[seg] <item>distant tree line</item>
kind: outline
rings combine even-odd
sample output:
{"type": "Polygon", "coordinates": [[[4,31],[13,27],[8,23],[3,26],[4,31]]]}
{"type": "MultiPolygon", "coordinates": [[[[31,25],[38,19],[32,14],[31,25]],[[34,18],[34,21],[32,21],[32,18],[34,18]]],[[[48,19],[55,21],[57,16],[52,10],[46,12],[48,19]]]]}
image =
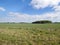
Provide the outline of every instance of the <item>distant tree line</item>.
{"type": "Polygon", "coordinates": [[[35,21],[31,23],[36,24],[34,23],[38,24],[43,24],[48,23],[52,23],[52,21],[46,20],[42,20],[40,21],[35,21]]]}

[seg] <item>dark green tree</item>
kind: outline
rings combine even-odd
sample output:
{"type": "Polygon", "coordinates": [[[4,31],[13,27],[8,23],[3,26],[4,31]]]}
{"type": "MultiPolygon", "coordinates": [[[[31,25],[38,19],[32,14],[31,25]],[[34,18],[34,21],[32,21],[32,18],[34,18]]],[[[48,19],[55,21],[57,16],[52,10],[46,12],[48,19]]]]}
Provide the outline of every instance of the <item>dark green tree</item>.
{"type": "Polygon", "coordinates": [[[39,24],[51,23],[52,23],[52,21],[46,20],[43,20],[39,21],[32,22],[34,25],[34,23],[39,24]]]}

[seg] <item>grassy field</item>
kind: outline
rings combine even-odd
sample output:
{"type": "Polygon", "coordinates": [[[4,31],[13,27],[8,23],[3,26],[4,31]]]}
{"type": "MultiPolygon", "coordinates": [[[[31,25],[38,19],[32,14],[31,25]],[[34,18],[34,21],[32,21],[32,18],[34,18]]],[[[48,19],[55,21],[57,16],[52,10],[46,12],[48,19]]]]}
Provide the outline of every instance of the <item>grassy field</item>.
{"type": "Polygon", "coordinates": [[[60,24],[0,24],[0,45],[60,45],[60,24]]]}

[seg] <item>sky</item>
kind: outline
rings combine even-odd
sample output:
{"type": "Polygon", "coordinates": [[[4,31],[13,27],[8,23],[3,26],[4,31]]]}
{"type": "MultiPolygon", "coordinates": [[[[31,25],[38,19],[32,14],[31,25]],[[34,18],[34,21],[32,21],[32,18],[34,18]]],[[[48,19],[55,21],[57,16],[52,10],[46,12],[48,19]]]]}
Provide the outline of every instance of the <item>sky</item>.
{"type": "Polygon", "coordinates": [[[0,22],[31,22],[39,20],[49,20],[55,22],[60,22],[60,0],[0,0],[0,22]]]}

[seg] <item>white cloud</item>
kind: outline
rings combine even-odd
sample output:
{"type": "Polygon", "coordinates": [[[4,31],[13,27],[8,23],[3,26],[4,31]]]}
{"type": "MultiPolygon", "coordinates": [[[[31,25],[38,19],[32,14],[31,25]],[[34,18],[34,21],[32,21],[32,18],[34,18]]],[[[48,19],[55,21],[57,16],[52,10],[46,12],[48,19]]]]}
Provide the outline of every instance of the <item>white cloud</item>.
{"type": "MultiPolygon", "coordinates": [[[[1,18],[0,17],[0,22],[31,22],[39,20],[49,20],[54,21],[52,22],[59,21],[60,23],[60,11],[56,11],[54,12],[46,13],[39,15],[35,15],[23,14],[16,12],[10,12],[7,14],[8,16],[1,18]]],[[[57,9],[56,8],[56,10],[57,10],[57,9]]]]}
{"type": "Polygon", "coordinates": [[[7,15],[9,16],[1,18],[0,17],[0,22],[30,22],[40,20],[49,20],[54,21],[52,22],[59,21],[60,23],[60,6],[54,6],[56,7],[52,8],[56,10],[54,12],[46,13],[38,15],[39,14],[35,15],[24,14],[17,12],[9,12],[7,15]]]}
{"type": "MultiPolygon", "coordinates": [[[[30,4],[33,8],[37,9],[49,7],[53,7],[53,8],[55,11],[54,12],[46,13],[39,15],[30,15],[32,16],[28,15],[30,17],[28,18],[27,19],[31,18],[30,19],[32,20],[30,21],[41,20],[48,20],[55,21],[59,21],[60,23],[60,4],[59,6],[60,0],[32,0],[30,4]]],[[[26,15],[25,15],[26,17],[28,16],[26,15]]],[[[24,15],[24,14],[23,13],[23,15],[24,15]]]]}
{"type": "Polygon", "coordinates": [[[30,22],[38,20],[50,20],[54,22],[55,21],[60,21],[60,13],[58,12],[47,13],[39,15],[35,15],[23,14],[15,12],[9,12],[9,16],[10,18],[11,16],[10,21],[19,22],[30,22]]]}
{"type": "Polygon", "coordinates": [[[6,10],[2,7],[0,7],[0,11],[4,11],[6,10]]]}
{"type": "Polygon", "coordinates": [[[55,9],[56,12],[60,12],[60,6],[56,6],[52,9],[55,9]]]}
{"type": "Polygon", "coordinates": [[[31,5],[35,8],[37,9],[44,8],[49,6],[53,6],[53,7],[57,6],[60,2],[60,0],[32,0],[30,4],[31,5]]]}

